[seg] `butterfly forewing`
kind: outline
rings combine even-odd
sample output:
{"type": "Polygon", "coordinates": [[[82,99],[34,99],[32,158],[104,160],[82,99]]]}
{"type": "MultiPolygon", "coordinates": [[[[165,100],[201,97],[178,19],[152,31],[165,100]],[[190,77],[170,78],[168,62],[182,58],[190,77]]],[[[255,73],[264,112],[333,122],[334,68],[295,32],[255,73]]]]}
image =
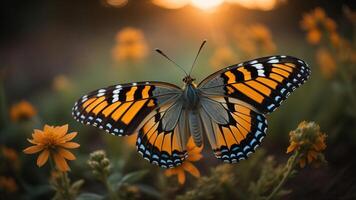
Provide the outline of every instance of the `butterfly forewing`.
{"type": "Polygon", "coordinates": [[[290,94],[293,91],[306,81],[310,74],[310,70],[305,62],[297,58],[289,56],[272,56],[249,61],[228,67],[213,74],[201,82],[198,87],[203,94],[210,95],[218,95],[231,97],[239,99],[253,106],[261,113],[269,113],[275,110],[290,94]]]}
{"type": "Polygon", "coordinates": [[[182,91],[179,87],[171,84],[159,82],[140,82],[138,83],[124,84],[112,86],[94,91],[84,96],[77,101],[73,107],[72,114],[76,120],[84,124],[90,124],[106,131],[114,135],[118,135],[120,136],[133,134],[146,117],[150,113],[159,107],[165,104],[176,100],[182,91]]]}

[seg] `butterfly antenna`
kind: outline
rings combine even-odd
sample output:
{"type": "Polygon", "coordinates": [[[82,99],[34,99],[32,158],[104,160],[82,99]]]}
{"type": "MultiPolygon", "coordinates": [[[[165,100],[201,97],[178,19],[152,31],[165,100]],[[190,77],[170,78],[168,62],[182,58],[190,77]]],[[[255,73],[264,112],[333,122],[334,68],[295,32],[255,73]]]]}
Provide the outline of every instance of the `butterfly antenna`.
{"type": "Polygon", "coordinates": [[[171,59],[164,53],[159,49],[158,48],[154,50],[159,53],[161,55],[167,59],[175,65],[180,69],[188,76],[187,72],[179,65],[171,59]]]}
{"type": "Polygon", "coordinates": [[[206,43],[208,41],[204,40],[200,46],[200,47],[196,56],[194,60],[191,68],[189,74],[190,75],[194,67],[198,57],[203,47],[206,43]]]}

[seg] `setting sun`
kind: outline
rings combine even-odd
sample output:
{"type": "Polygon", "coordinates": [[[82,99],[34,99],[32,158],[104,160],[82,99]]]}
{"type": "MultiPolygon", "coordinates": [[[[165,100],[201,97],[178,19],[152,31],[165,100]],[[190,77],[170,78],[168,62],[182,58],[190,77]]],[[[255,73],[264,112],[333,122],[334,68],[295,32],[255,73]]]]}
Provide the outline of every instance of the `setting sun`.
{"type": "Polygon", "coordinates": [[[223,0],[192,0],[191,3],[194,6],[200,9],[205,10],[210,10],[215,8],[220,5],[225,1],[223,0]]]}

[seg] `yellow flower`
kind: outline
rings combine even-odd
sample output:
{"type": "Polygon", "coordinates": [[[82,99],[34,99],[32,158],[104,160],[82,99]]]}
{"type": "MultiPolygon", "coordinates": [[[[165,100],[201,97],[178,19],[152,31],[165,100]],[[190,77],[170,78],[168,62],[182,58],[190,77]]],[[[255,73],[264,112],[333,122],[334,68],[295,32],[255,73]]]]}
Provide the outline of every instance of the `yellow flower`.
{"type": "Polygon", "coordinates": [[[18,169],[20,166],[20,161],[18,157],[18,153],[14,149],[4,146],[2,146],[1,149],[2,150],[2,154],[4,157],[5,158],[9,161],[11,166],[15,169],[18,169]]]}
{"type": "Polygon", "coordinates": [[[329,33],[328,34],[332,42],[336,42],[337,37],[335,37],[337,26],[335,22],[335,21],[328,17],[327,16],[325,12],[322,8],[316,8],[316,9],[312,11],[309,13],[303,15],[303,18],[300,24],[303,29],[307,31],[307,41],[312,44],[318,44],[320,43],[323,36],[323,32],[329,33]]]}
{"type": "Polygon", "coordinates": [[[57,91],[62,91],[69,88],[71,84],[69,78],[68,80],[67,76],[63,75],[60,75],[56,76],[53,80],[53,89],[57,91]]]}
{"type": "Polygon", "coordinates": [[[19,161],[18,160],[18,155],[16,151],[14,149],[6,147],[7,146],[4,146],[0,149],[2,149],[2,153],[4,157],[13,162],[19,161]]]}
{"type": "Polygon", "coordinates": [[[113,58],[117,61],[133,60],[133,61],[142,59],[146,57],[148,52],[147,49],[147,44],[145,40],[143,32],[140,30],[135,28],[127,27],[118,32],[116,39],[117,42],[116,45],[112,51],[113,58]]]}
{"type": "Polygon", "coordinates": [[[322,21],[323,20],[327,17],[326,16],[324,9],[323,9],[319,7],[317,7],[313,12],[313,14],[316,20],[322,21]]]}
{"type": "Polygon", "coordinates": [[[317,44],[321,41],[322,35],[322,34],[319,30],[315,28],[316,29],[311,29],[307,34],[307,41],[311,44],[317,44]]]}
{"type": "Polygon", "coordinates": [[[345,41],[344,40],[337,32],[332,32],[334,33],[330,33],[329,38],[332,45],[336,48],[340,48],[345,41]]]}
{"type": "Polygon", "coordinates": [[[299,159],[299,164],[301,168],[305,167],[306,163],[310,164],[314,162],[316,164],[321,163],[319,162],[324,162],[324,157],[322,151],[326,149],[325,139],[326,141],[326,135],[320,132],[320,127],[316,123],[312,122],[306,122],[304,121],[299,124],[297,129],[289,133],[290,137],[290,144],[287,149],[286,153],[290,153],[298,150],[300,154],[299,159]]]}
{"type": "Polygon", "coordinates": [[[238,27],[235,31],[235,35],[236,43],[239,49],[245,54],[249,57],[255,56],[258,54],[268,54],[272,53],[276,50],[276,46],[272,39],[272,35],[269,29],[265,25],[261,24],[254,24],[247,27],[239,28],[238,27]]]}
{"type": "Polygon", "coordinates": [[[217,48],[210,60],[210,64],[214,69],[218,69],[224,67],[234,64],[236,57],[233,52],[230,48],[226,46],[222,46],[222,47],[217,48]]]}
{"type": "Polygon", "coordinates": [[[302,28],[306,30],[315,29],[317,26],[317,22],[313,15],[308,13],[309,14],[304,14],[303,17],[302,21],[300,23],[302,28]]]}
{"type": "Polygon", "coordinates": [[[321,71],[321,72],[325,78],[330,78],[335,74],[336,68],[336,62],[332,54],[328,50],[324,48],[321,48],[317,50],[316,55],[316,59],[321,71]]]}
{"type": "Polygon", "coordinates": [[[336,22],[330,18],[328,16],[323,22],[324,25],[326,29],[330,32],[335,32],[337,27],[336,22]]]}
{"type": "Polygon", "coordinates": [[[0,176],[0,188],[4,189],[5,191],[9,193],[13,193],[17,191],[18,189],[17,185],[14,179],[10,177],[0,176]]]}
{"type": "Polygon", "coordinates": [[[10,111],[10,119],[15,122],[21,121],[23,120],[27,120],[33,117],[37,112],[35,108],[28,102],[24,100],[11,106],[10,111]]]}
{"type": "Polygon", "coordinates": [[[269,29],[265,26],[261,24],[255,24],[250,27],[250,31],[252,36],[256,42],[258,46],[262,45],[261,46],[265,52],[274,52],[276,49],[276,47],[273,41],[272,40],[272,35],[269,29]]]}
{"type": "Polygon", "coordinates": [[[196,162],[202,158],[201,152],[204,146],[200,147],[195,146],[192,136],[188,141],[187,146],[188,157],[187,158],[181,165],[174,168],[165,170],[165,175],[168,176],[177,175],[179,184],[184,184],[186,179],[185,172],[185,171],[197,178],[200,177],[200,173],[198,169],[194,166],[192,162],[196,162]]]}
{"type": "Polygon", "coordinates": [[[74,132],[67,134],[68,129],[68,125],[58,126],[51,126],[45,125],[43,131],[35,129],[32,135],[32,139],[27,140],[34,145],[24,149],[24,153],[28,154],[32,154],[36,153],[41,152],[37,160],[37,165],[40,167],[44,165],[47,162],[48,158],[52,158],[55,162],[57,168],[61,171],[69,171],[70,169],[66,161],[66,160],[75,160],[76,158],[71,152],[66,149],[78,148],[80,145],[74,142],[70,142],[77,134],[77,132],[74,132]]]}

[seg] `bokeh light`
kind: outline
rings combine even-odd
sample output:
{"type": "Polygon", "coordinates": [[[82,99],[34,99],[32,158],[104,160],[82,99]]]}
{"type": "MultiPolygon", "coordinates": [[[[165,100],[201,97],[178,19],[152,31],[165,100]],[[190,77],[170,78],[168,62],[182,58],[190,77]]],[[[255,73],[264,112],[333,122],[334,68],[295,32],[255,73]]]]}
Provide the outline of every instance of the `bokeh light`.
{"type": "Polygon", "coordinates": [[[158,6],[169,9],[178,9],[183,7],[187,5],[190,1],[191,0],[154,0],[151,2],[158,6]]]}
{"type": "Polygon", "coordinates": [[[200,9],[205,10],[209,10],[213,9],[217,7],[223,3],[224,3],[224,0],[192,0],[191,3],[194,6],[200,9]]]}
{"type": "Polygon", "coordinates": [[[128,0],[103,0],[106,5],[114,7],[121,7],[125,6],[128,2],[128,0]]]}
{"type": "Polygon", "coordinates": [[[227,0],[227,2],[240,4],[242,6],[249,9],[270,10],[271,10],[277,5],[278,1],[279,0],[227,0]]]}

